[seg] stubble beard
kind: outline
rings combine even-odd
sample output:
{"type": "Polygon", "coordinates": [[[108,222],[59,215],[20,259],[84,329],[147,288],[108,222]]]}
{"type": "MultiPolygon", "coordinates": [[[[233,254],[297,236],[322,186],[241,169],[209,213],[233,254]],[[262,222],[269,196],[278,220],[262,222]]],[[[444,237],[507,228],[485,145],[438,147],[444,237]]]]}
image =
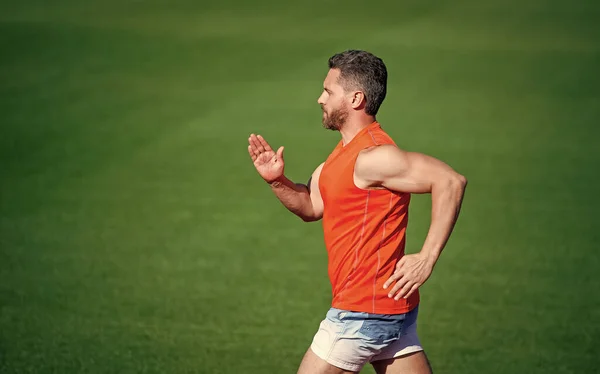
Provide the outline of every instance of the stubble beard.
{"type": "Polygon", "coordinates": [[[323,127],[328,130],[339,131],[347,120],[349,112],[346,108],[342,107],[335,110],[328,114],[323,110],[323,127]]]}

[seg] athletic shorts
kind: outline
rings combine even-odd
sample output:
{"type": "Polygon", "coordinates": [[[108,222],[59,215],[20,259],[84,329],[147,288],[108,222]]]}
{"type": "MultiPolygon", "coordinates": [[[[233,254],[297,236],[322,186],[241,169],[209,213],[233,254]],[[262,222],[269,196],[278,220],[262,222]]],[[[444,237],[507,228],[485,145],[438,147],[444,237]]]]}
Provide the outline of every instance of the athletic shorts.
{"type": "Polygon", "coordinates": [[[329,363],[345,370],[359,372],[366,363],[398,357],[423,350],[417,335],[416,326],[418,307],[405,314],[388,315],[353,312],[332,308],[328,312],[325,319],[321,323],[311,345],[311,350],[318,356],[329,363]]]}

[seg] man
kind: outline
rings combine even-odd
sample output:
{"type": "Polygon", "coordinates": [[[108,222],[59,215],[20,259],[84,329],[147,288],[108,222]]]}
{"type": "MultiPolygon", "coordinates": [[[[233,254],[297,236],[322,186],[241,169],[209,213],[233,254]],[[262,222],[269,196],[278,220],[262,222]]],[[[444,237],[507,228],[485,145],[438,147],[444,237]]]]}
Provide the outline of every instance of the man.
{"type": "Polygon", "coordinates": [[[418,288],[429,278],[436,262],[449,237],[458,216],[467,180],[443,162],[423,154],[401,150],[382,129],[375,117],[386,95],[387,70],[382,60],[366,51],[349,50],[329,58],[329,70],[324,82],[324,90],[318,100],[323,110],[324,128],[339,131],[342,139],[325,162],[317,167],[307,185],[294,183],[284,176],[283,146],[275,152],[261,135],[250,135],[248,150],[257,170],[286,208],[306,221],[323,220],[324,237],[329,259],[328,269],[333,295],[332,306],[324,319],[300,365],[298,374],[358,373],[366,363],[371,363],[378,374],[431,373],[431,369],[416,333],[416,323],[419,300],[418,288]],[[410,193],[430,193],[432,197],[432,213],[430,229],[420,253],[404,255],[410,193]]]}

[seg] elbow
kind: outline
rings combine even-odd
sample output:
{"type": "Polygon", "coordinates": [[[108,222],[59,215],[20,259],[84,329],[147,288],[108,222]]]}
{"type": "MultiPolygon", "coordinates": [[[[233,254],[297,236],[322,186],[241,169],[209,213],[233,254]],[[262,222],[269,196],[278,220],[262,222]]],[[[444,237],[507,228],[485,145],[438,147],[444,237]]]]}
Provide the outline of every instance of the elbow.
{"type": "Polygon", "coordinates": [[[299,215],[299,218],[304,222],[312,222],[312,217],[307,216],[303,215],[299,215]]]}
{"type": "Polygon", "coordinates": [[[300,216],[303,222],[313,222],[318,220],[319,218],[311,216],[300,216]]]}
{"type": "Polygon", "coordinates": [[[455,196],[462,196],[464,193],[468,182],[465,176],[456,173],[451,174],[439,179],[433,183],[431,189],[431,193],[434,194],[446,193],[455,196]]]}
{"type": "Polygon", "coordinates": [[[455,177],[456,182],[455,183],[463,190],[465,189],[468,183],[468,181],[466,177],[460,174],[457,174],[455,177]]]}
{"type": "Polygon", "coordinates": [[[312,222],[319,221],[322,217],[322,210],[314,207],[315,206],[311,206],[310,209],[306,209],[298,213],[297,214],[302,221],[307,222],[312,222]]]}
{"type": "Polygon", "coordinates": [[[304,213],[306,214],[299,214],[298,216],[305,222],[312,222],[319,221],[322,217],[322,213],[312,210],[309,212],[304,213]]]}
{"type": "Polygon", "coordinates": [[[463,175],[456,173],[451,174],[446,180],[444,184],[448,190],[457,191],[455,192],[460,193],[464,192],[468,182],[466,178],[463,175]]]}

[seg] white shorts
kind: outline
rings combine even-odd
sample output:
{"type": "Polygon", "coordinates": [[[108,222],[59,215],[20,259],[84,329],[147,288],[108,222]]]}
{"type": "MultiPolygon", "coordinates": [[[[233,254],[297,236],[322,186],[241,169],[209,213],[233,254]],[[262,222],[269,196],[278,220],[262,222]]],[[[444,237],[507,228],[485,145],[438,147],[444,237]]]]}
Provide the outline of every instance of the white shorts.
{"type": "Polygon", "coordinates": [[[345,370],[359,372],[366,363],[398,357],[423,350],[416,332],[417,323],[418,307],[405,314],[388,315],[353,312],[332,308],[328,312],[325,319],[321,323],[311,345],[311,350],[318,356],[329,363],[345,370]]]}

